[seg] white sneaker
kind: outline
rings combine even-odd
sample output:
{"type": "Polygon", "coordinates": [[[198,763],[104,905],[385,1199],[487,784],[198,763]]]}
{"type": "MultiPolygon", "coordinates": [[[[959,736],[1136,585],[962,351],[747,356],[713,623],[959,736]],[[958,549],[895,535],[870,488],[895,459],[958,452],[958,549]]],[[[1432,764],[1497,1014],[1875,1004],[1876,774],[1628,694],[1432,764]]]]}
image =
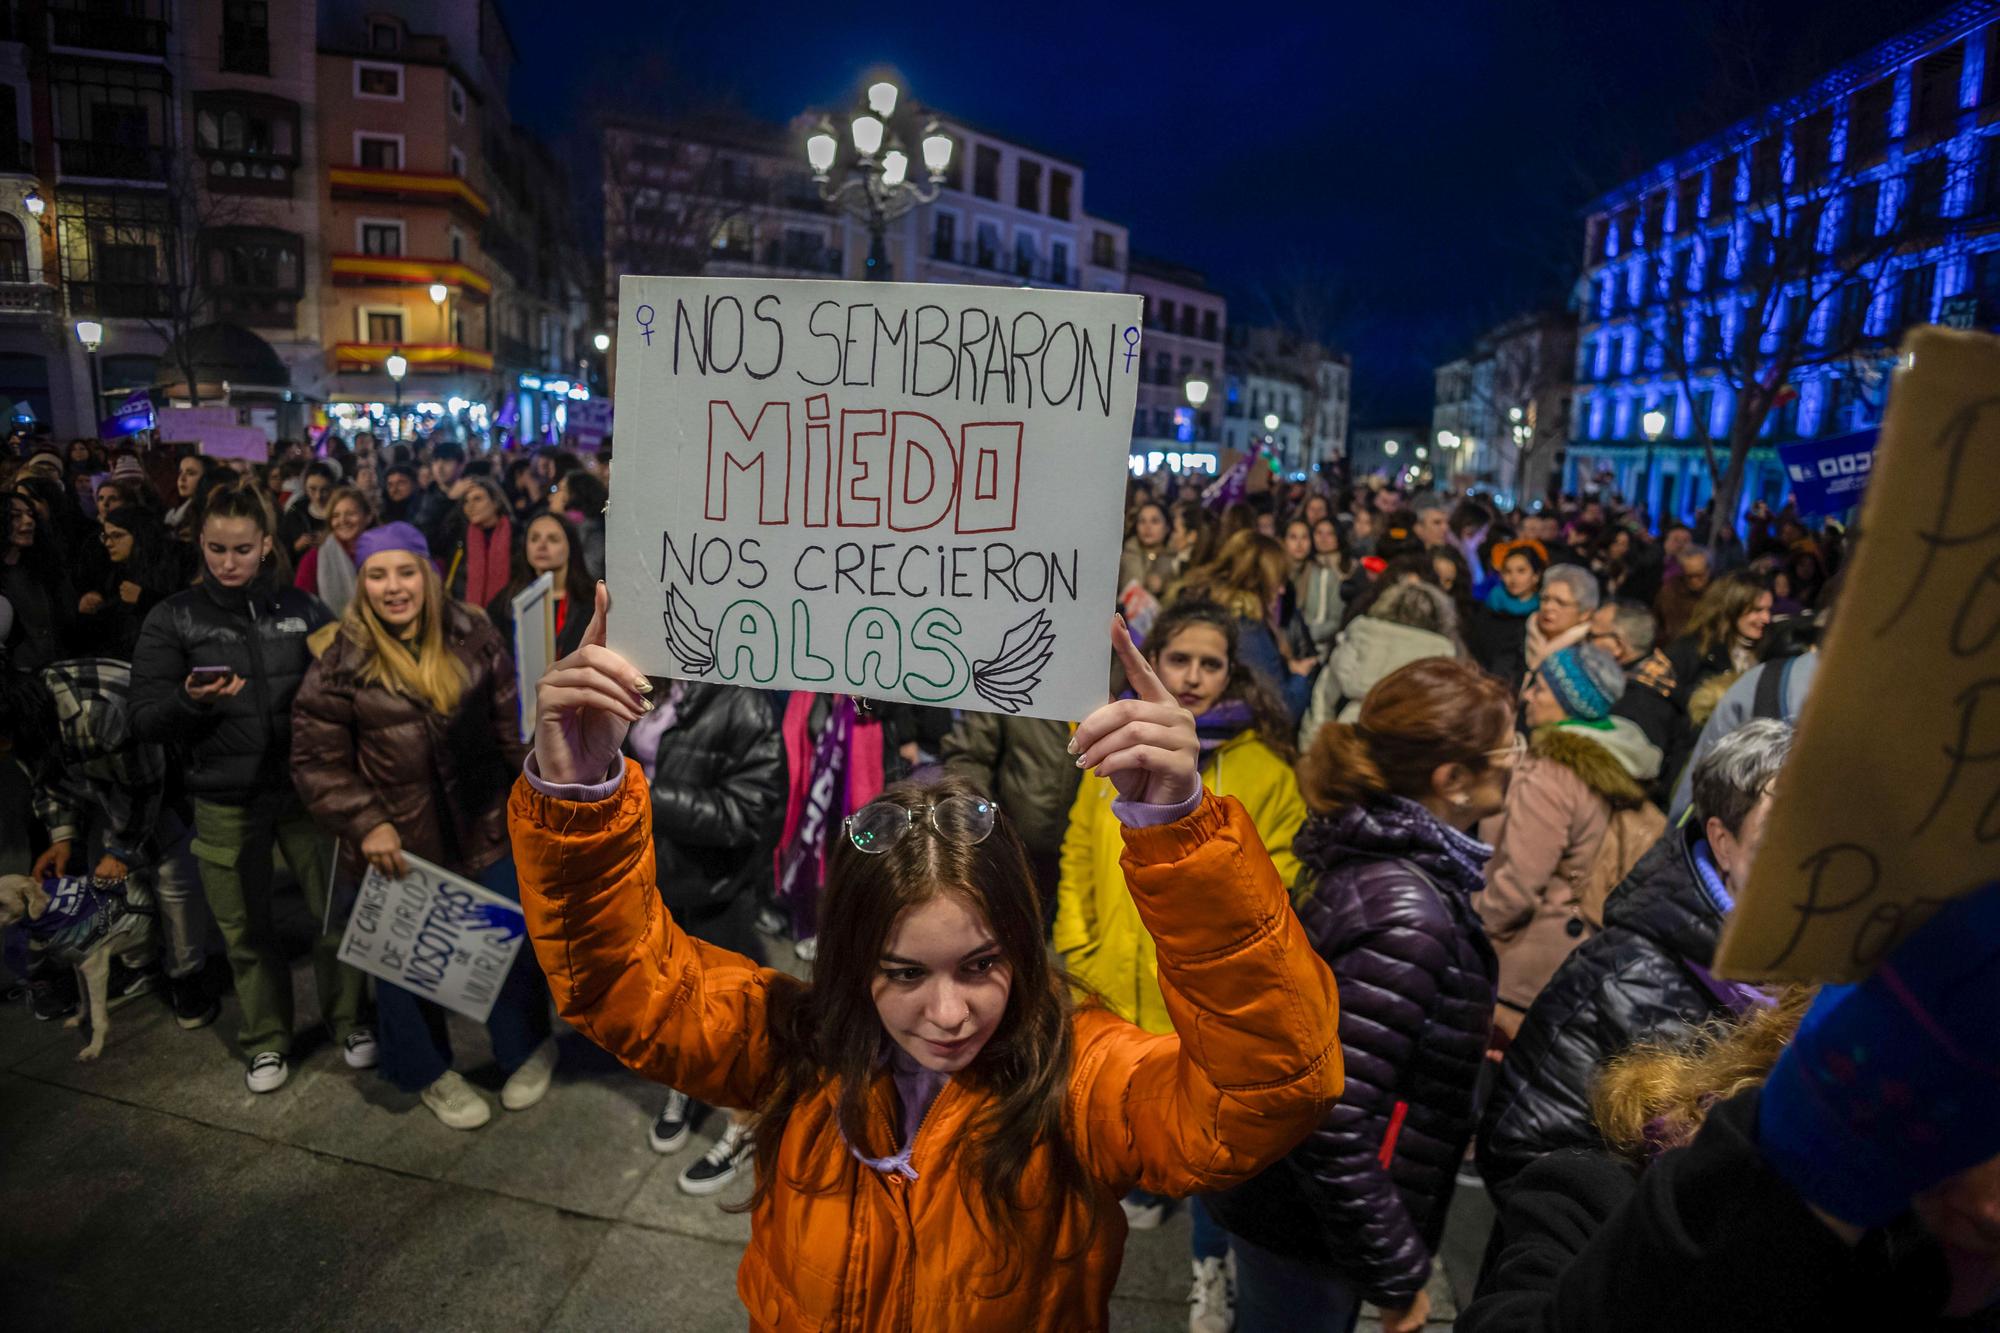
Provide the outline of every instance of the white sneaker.
{"type": "Polygon", "coordinates": [[[1141,1198],[1135,1194],[1120,1199],[1121,1208],[1125,1215],[1129,1230],[1153,1230],[1161,1226],[1171,1210],[1171,1201],[1160,1197],[1141,1198]]]}
{"type": "Polygon", "coordinates": [[[491,1117],[490,1106],[478,1092],[455,1071],[448,1070],[421,1092],[421,1101],[449,1128],[471,1130],[483,1126],[491,1117]]]}
{"type": "Polygon", "coordinates": [[[1234,1326],[1234,1283],[1226,1260],[1220,1257],[1191,1260],[1192,1284],[1189,1300],[1189,1333],[1230,1333],[1234,1326]]]}
{"type": "Polygon", "coordinates": [[[254,1056],[245,1077],[248,1089],[254,1093],[268,1093],[277,1090],[287,1081],[289,1073],[288,1063],[284,1055],[273,1051],[265,1051],[254,1056]]]}
{"type": "Polygon", "coordinates": [[[816,960],[817,943],[816,936],[812,936],[796,941],[794,947],[796,956],[802,961],[810,963],[816,960]]]}
{"type": "Polygon", "coordinates": [[[537,1104],[548,1093],[559,1054],[556,1038],[550,1035],[509,1077],[501,1089],[500,1100],[504,1108],[511,1111],[525,1110],[537,1104]]]}
{"type": "Polygon", "coordinates": [[[751,1154],[752,1145],[746,1128],[732,1119],[721,1137],[705,1154],[682,1171],[677,1184],[683,1193],[699,1197],[718,1193],[734,1180],[751,1154]]]}
{"type": "Polygon", "coordinates": [[[344,1042],[343,1057],[348,1067],[359,1070],[371,1069],[377,1065],[379,1056],[376,1039],[372,1031],[361,1027],[350,1033],[344,1042]]]}
{"type": "Polygon", "coordinates": [[[701,1108],[691,1102],[686,1094],[670,1089],[665,1105],[656,1120],[649,1126],[648,1141],[652,1150],[663,1155],[677,1152],[685,1145],[692,1131],[693,1124],[701,1108]]]}

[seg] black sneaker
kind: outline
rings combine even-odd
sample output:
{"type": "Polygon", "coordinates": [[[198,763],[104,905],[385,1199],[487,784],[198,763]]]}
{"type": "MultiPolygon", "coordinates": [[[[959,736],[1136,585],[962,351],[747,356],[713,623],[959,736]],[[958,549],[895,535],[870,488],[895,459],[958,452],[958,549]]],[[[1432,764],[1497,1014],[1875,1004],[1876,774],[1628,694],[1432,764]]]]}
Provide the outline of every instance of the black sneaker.
{"type": "Polygon", "coordinates": [[[68,1018],[78,1012],[81,1003],[73,969],[66,967],[50,968],[45,975],[30,978],[28,985],[31,1011],[35,1020],[46,1021],[68,1018]]]}
{"type": "Polygon", "coordinates": [[[682,1192],[695,1196],[705,1196],[720,1192],[734,1180],[751,1155],[753,1145],[745,1127],[731,1120],[718,1142],[679,1175],[678,1184],[682,1192]]]}
{"type": "Polygon", "coordinates": [[[675,1153],[685,1145],[695,1124],[705,1108],[678,1091],[669,1090],[666,1104],[654,1122],[649,1126],[648,1141],[652,1150],[663,1155],[675,1153]]]}
{"type": "Polygon", "coordinates": [[[194,1030],[207,1026],[219,1016],[220,1003],[209,994],[198,972],[188,976],[168,979],[169,999],[177,1025],[184,1030],[194,1030]]]}
{"type": "Polygon", "coordinates": [[[107,1009],[116,1009],[134,999],[158,989],[165,977],[157,966],[133,968],[114,957],[111,961],[107,990],[107,1009]]]}

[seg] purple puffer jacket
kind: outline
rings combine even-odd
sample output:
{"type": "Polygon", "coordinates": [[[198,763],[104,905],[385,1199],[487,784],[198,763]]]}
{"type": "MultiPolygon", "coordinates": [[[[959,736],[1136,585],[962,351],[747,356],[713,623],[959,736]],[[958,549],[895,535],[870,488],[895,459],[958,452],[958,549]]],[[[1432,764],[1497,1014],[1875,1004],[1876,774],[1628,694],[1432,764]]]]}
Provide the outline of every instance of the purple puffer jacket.
{"type": "Polygon", "coordinates": [[[1337,979],[1347,1080],[1342,1097],[1317,1130],[1284,1159],[1242,1186],[1205,1199],[1223,1227],[1268,1250],[1325,1265],[1384,1308],[1404,1308],[1425,1284],[1462,1158],[1477,1122],[1473,1093],[1489,1037],[1498,968],[1469,895],[1481,889],[1488,847],[1446,826],[1415,803],[1390,797],[1309,819],[1293,843],[1304,868],[1297,917],[1337,979]]]}

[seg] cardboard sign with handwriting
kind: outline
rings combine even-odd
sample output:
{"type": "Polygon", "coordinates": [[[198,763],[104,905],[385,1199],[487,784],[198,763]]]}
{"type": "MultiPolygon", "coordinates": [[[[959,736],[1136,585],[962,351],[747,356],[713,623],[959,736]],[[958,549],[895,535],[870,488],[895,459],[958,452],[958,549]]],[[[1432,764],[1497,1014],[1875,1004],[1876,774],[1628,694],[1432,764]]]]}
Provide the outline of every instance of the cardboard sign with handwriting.
{"type": "Polygon", "coordinates": [[[1733,978],[1836,982],[1859,979],[1939,906],[2000,876],[2000,338],[1922,327],[1903,343],[1910,364],[1897,373],[1863,510],[1857,549],[1747,889],[1737,901],[1718,954],[1717,972],[1733,978]]]}
{"type": "Polygon", "coordinates": [[[607,515],[606,576],[614,603],[609,644],[648,674],[777,689],[850,693],[877,699],[1059,719],[1080,718],[1106,698],[1106,622],[1114,605],[1127,459],[1143,358],[1140,299],[1129,295],[988,286],[623,276],[619,289],[617,497],[607,515]]]}

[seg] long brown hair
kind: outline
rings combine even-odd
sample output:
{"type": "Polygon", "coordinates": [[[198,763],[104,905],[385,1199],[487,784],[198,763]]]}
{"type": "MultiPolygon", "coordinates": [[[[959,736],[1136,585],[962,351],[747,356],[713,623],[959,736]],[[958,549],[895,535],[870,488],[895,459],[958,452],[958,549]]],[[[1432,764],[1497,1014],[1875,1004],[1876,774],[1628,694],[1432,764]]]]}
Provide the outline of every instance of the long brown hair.
{"type": "Polygon", "coordinates": [[[1213,601],[1240,618],[1262,623],[1269,622],[1273,600],[1290,577],[1290,562],[1280,543],[1253,530],[1238,531],[1223,542],[1213,561],[1192,571],[1183,582],[1180,595],[1188,599],[1213,601]]]}
{"type": "MultiPolygon", "coordinates": [[[[1007,1008],[996,1030],[969,1067],[953,1077],[991,1098],[962,1140],[940,1145],[947,1159],[964,1152],[975,1187],[970,1194],[996,1246],[994,1273],[1013,1270],[1016,1283],[1022,1217],[1074,1207],[1093,1221],[1079,1232],[1088,1246],[1100,1188],[1086,1174],[1063,1125],[1071,1064],[1072,983],[1046,947],[1038,898],[1024,849],[1003,809],[990,836],[975,845],[938,835],[924,819],[882,854],[862,854],[837,834],[819,914],[818,948],[811,981],[775,977],[768,998],[769,1028],[776,1046],[778,1071],[750,1129],[758,1164],[753,1209],[774,1186],[782,1137],[800,1104],[831,1082],[838,1125],[850,1144],[867,1142],[867,1099],[887,1043],[872,993],[883,951],[900,915],[944,894],[957,895],[985,919],[1012,972],[1007,1008]],[[1049,1153],[1052,1197],[1026,1197],[1023,1166],[1041,1148],[1049,1153]]],[[[969,780],[949,775],[931,782],[892,784],[876,799],[918,810],[952,796],[985,796],[969,780]]],[[[819,1180],[790,1182],[808,1193],[837,1189],[838,1170],[819,1180]]]]}
{"type": "Polygon", "coordinates": [[[1359,716],[1354,723],[1330,722],[1321,727],[1298,766],[1301,790],[1309,809],[1320,816],[1391,794],[1416,801],[1431,792],[1433,774],[1439,765],[1458,763],[1477,773],[1493,762],[1490,752],[1502,747],[1512,727],[1514,697],[1502,682],[1463,660],[1427,657],[1382,677],[1364,698],[1359,716]]]}
{"type": "MultiPolygon", "coordinates": [[[[357,677],[365,685],[376,685],[427,706],[442,716],[451,717],[470,682],[469,671],[443,639],[450,600],[431,560],[411,553],[420,569],[424,591],[424,603],[413,639],[403,641],[376,613],[364,586],[360,586],[340,621],[342,634],[362,655],[357,677]],[[415,655],[403,647],[406,641],[415,655]]],[[[358,569],[357,584],[366,584],[358,569]]]]}
{"type": "Polygon", "coordinates": [[[1742,1017],[1712,1023],[1677,1043],[1637,1045],[1611,1061],[1599,1076],[1592,1093],[1593,1117],[1610,1148],[1639,1162],[1691,1141],[1714,1104],[1762,1083],[1793,1035],[1817,991],[1813,986],[1786,987],[1773,1007],[1756,1009],[1742,1017]]]}
{"type": "Polygon", "coordinates": [[[1751,609],[1758,597],[1766,591],[1761,582],[1746,571],[1736,571],[1715,580],[1697,603],[1688,620],[1685,634],[1695,639],[1704,656],[1731,643],[1737,620],[1751,609]]]}
{"type": "Polygon", "coordinates": [[[1286,764],[1294,763],[1297,754],[1286,710],[1256,674],[1239,659],[1238,621],[1232,613],[1213,602],[1179,599],[1149,627],[1143,649],[1147,662],[1157,668],[1160,654],[1183,631],[1197,624],[1213,628],[1223,636],[1230,665],[1229,680],[1217,702],[1239,699],[1251,709],[1252,725],[1259,740],[1286,764]]]}

